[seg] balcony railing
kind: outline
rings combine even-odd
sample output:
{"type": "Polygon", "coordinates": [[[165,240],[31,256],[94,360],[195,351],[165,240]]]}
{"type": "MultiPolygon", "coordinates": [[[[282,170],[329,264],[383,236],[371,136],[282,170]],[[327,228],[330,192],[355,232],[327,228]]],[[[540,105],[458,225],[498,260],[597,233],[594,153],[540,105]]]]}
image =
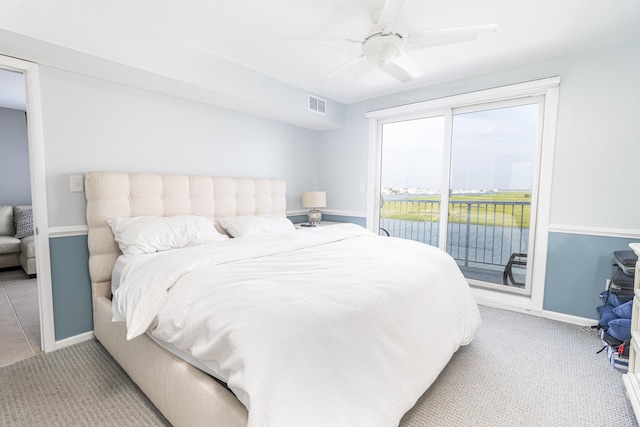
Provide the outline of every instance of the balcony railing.
{"type": "MultiPolygon", "coordinates": [[[[478,268],[502,271],[513,253],[527,254],[529,237],[530,202],[516,201],[494,201],[456,200],[449,203],[447,227],[447,251],[458,263],[461,267],[478,268]]],[[[439,236],[440,201],[413,199],[385,200],[380,211],[380,227],[388,231],[391,236],[420,241],[438,247],[439,236]]]]}

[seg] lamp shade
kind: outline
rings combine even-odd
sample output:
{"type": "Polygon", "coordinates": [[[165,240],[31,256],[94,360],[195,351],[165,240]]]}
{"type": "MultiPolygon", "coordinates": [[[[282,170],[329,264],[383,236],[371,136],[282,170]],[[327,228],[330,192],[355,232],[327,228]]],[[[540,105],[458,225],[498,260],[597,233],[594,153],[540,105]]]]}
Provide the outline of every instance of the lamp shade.
{"type": "Polygon", "coordinates": [[[322,191],[314,191],[310,192],[302,192],[302,207],[307,208],[317,208],[326,207],[326,192],[322,191]]]}

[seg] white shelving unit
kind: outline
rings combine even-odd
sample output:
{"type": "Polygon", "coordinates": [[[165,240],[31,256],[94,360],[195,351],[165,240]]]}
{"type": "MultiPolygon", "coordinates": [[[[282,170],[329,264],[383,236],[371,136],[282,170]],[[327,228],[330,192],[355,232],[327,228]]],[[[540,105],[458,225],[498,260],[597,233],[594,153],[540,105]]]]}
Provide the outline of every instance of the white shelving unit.
{"type": "MultiPolygon", "coordinates": [[[[629,354],[629,364],[627,374],[623,374],[623,380],[627,391],[627,395],[630,401],[637,420],[640,422],[640,260],[636,264],[634,278],[634,295],[632,316],[631,331],[632,336],[631,341],[631,346],[629,354]]],[[[640,257],[640,243],[632,243],[628,246],[640,257]]]]}

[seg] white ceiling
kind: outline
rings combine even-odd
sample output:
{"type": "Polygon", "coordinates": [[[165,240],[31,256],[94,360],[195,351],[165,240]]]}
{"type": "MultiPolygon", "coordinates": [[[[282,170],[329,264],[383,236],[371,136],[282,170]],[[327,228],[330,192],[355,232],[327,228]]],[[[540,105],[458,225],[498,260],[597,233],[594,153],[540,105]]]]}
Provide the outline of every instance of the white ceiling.
{"type": "MultiPolygon", "coordinates": [[[[59,0],[55,2],[40,0],[22,0],[1,3],[0,12],[12,17],[0,22],[0,28],[25,34],[98,57],[105,57],[116,48],[119,55],[139,55],[153,47],[160,56],[168,44],[183,46],[201,56],[203,62],[212,56],[221,57],[302,89],[345,104],[471,76],[632,40],[640,39],[640,0],[437,0],[406,0],[398,31],[404,35],[411,30],[433,29],[481,24],[498,24],[496,32],[482,34],[474,41],[428,48],[412,52],[412,56],[425,72],[424,77],[402,84],[376,69],[357,79],[345,70],[326,80],[327,75],[350,59],[362,53],[357,43],[286,40],[284,34],[312,34],[362,39],[372,25],[371,14],[382,7],[384,0],[180,0],[59,0]]],[[[7,92],[0,86],[0,96],[4,98],[7,92]]]]}

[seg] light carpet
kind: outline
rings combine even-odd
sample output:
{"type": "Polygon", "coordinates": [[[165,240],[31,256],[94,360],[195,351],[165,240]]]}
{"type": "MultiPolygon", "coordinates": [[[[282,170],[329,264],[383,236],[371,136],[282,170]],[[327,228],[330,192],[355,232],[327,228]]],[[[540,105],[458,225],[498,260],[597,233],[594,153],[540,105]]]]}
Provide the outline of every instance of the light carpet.
{"type": "MultiPolygon", "coordinates": [[[[630,404],[626,398],[620,372],[610,366],[605,354],[595,354],[601,347],[597,332],[582,327],[493,308],[481,307],[483,324],[477,336],[470,345],[459,350],[434,384],[405,416],[400,425],[404,427],[451,426],[608,426],[637,426],[630,404]]],[[[0,426],[165,426],[169,424],[145,397],[97,341],[91,340],[50,353],[42,354],[0,369],[0,426]]]]}

